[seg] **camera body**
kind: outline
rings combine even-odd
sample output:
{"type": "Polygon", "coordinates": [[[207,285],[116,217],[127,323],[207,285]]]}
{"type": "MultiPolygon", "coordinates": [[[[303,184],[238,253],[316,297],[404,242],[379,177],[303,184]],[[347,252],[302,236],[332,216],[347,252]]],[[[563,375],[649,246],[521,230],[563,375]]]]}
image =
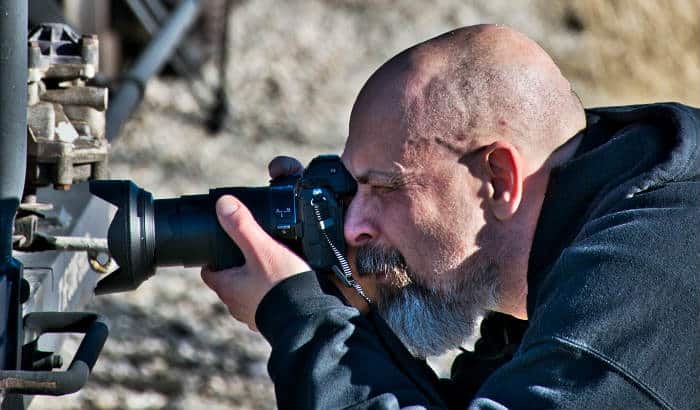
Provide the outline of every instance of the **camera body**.
{"type": "Polygon", "coordinates": [[[153,200],[152,195],[130,181],[108,180],[91,181],[91,193],[119,207],[107,233],[109,249],[120,268],[98,283],[95,293],[102,294],[136,289],[141,283],[154,274],[156,266],[197,266],[208,265],[217,270],[243,265],[246,261],[240,250],[219,225],[215,211],[215,203],[222,195],[234,195],[249,208],[256,220],[266,232],[299,254],[316,270],[331,270],[334,265],[338,265],[338,253],[345,254],[345,242],[343,233],[344,199],[353,196],[357,187],[355,181],[344,167],[337,155],[322,155],[313,159],[301,176],[290,176],[273,180],[269,187],[235,187],[211,189],[208,194],[153,200]]]}

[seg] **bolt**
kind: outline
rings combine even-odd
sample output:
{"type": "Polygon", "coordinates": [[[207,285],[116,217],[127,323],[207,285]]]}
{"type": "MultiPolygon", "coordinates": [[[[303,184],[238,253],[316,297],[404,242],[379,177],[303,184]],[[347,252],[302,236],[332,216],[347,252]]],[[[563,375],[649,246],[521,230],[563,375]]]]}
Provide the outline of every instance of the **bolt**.
{"type": "Polygon", "coordinates": [[[110,255],[105,252],[98,252],[97,257],[96,255],[95,259],[100,265],[105,266],[110,262],[110,255]]]}
{"type": "Polygon", "coordinates": [[[61,368],[63,365],[62,357],[59,355],[52,355],[51,358],[51,364],[52,368],[61,368]]]}
{"type": "Polygon", "coordinates": [[[83,75],[88,78],[92,78],[98,69],[99,59],[99,44],[98,35],[93,34],[82,35],[82,45],[81,54],[82,60],[85,65],[83,75]]]}
{"type": "Polygon", "coordinates": [[[56,354],[52,354],[45,357],[34,362],[33,361],[32,368],[35,370],[42,370],[44,371],[62,367],[63,365],[62,357],[56,354]]]}
{"type": "MultiPolygon", "coordinates": [[[[32,40],[34,41],[29,41],[28,54],[28,68],[40,68],[41,64],[41,59],[42,55],[40,47],[38,41],[32,40]]],[[[33,81],[38,81],[35,79],[29,79],[33,81]]]]}

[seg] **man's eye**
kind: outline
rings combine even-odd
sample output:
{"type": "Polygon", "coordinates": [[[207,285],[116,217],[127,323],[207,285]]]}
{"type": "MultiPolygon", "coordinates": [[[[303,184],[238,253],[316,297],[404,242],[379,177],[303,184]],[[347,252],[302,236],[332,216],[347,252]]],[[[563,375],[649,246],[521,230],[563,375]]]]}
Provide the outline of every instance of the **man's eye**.
{"type": "Polygon", "coordinates": [[[376,186],[372,186],[372,190],[378,193],[387,193],[392,192],[398,189],[398,187],[396,186],[374,185],[376,186]]]}

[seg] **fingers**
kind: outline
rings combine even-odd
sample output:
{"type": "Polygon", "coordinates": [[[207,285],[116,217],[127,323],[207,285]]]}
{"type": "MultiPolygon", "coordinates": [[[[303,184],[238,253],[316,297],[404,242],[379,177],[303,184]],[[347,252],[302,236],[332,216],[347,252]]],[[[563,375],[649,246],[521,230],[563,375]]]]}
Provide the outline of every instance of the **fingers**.
{"type": "Polygon", "coordinates": [[[240,321],[247,324],[252,331],[258,331],[255,321],[255,312],[257,305],[251,310],[252,304],[248,304],[245,296],[249,296],[252,292],[246,288],[247,282],[246,272],[238,268],[234,268],[218,271],[213,271],[208,267],[204,266],[201,271],[201,278],[208,287],[215,292],[221,301],[226,305],[231,316],[240,321]]]}
{"type": "Polygon", "coordinates": [[[269,163],[268,167],[269,173],[271,178],[275,178],[287,176],[302,175],[304,168],[300,161],[294,158],[286,156],[277,156],[269,163]]]}
{"type": "Polygon", "coordinates": [[[217,200],[216,205],[216,211],[218,220],[223,229],[241,250],[247,261],[252,259],[255,260],[259,250],[263,247],[270,241],[274,241],[260,226],[254,218],[247,207],[237,199],[230,195],[224,195],[217,200]]]}

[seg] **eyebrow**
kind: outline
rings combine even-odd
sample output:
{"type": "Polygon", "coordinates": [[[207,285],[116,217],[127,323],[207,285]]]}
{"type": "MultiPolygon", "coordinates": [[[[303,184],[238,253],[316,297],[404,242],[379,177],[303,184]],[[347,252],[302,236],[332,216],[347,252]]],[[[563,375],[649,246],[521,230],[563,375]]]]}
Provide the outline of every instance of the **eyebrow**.
{"type": "Polygon", "coordinates": [[[356,177],[357,182],[361,184],[368,184],[372,181],[377,180],[382,183],[392,186],[398,186],[406,183],[411,177],[412,173],[389,172],[383,171],[374,170],[370,170],[356,177]]]}

